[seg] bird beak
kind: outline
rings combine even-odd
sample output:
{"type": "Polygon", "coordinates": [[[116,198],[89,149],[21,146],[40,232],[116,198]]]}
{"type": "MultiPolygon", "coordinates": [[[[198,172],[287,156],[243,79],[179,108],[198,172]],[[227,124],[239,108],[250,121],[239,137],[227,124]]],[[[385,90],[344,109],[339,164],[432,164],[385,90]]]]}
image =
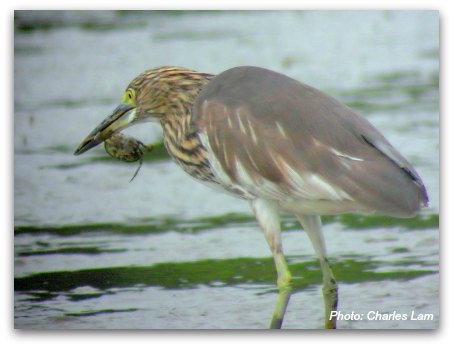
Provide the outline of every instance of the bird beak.
{"type": "Polygon", "coordinates": [[[101,122],[81,143],[74,153],[74,155],[79,155],[85,152],[106,140],[114,134],[131,125],[136,119],[136,109],[133,105],[127,104],[120,104],[113,112],[113,113],[101,122]]]}

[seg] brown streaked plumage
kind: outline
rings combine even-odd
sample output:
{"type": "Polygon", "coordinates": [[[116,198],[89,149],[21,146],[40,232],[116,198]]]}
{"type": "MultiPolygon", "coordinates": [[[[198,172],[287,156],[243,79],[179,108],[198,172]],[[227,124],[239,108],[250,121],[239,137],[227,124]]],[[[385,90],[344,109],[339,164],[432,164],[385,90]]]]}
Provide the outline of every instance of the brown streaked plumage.
{"type": "Polygon", "coordinates": [[[299,220],[313,245],[322,270],[326,328],[336,328],[335,314],[338,300],[336,282],[327,260],[319,215],[349,212],[375,213],[403,217],[411,217],[429,203],[426,190],[420,177],[412,166],[385,138],[376,128],[345,105],[316,89],[276,72],[256,67],[239,67],[228,70],[216,76],[176,67],[162,67],[146,71],[132,81],[126,91],[121,105],[82,142],[74,154],[80,154],[106,140],[126,127],[139,122],[157,120],[161,124],[164,134],[164,143],[171,157],[191,176],[249,201],[271,249],[277,270],[278,298],[270,328],[280,328],[292,290],[291,279],[283,253],[278,211],[292,212],[299,220]]]}

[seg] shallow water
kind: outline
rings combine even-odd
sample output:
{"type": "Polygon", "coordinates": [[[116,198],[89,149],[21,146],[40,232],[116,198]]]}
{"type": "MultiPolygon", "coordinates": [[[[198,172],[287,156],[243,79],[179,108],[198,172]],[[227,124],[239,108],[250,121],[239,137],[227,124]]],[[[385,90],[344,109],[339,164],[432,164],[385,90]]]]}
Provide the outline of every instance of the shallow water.
{"type": "MultiPolygon", "coordinates": [[[[205,328],[267,328],[276,298],[275,273],[270,253],[246,203],[197,184],[172,163],[158,145],[147,157],[135,181],[128,183],[138,164],[119,163],[108,157],[101,146],[79,157],[71,155],[82,139],[114,108],[130,80],[145,69],[160,65],[178,65],[209,72],[219,72],[236,65],[255,65],[275,69],[330,93],[366,116],[414,164],[428,188],[431,206],[415,219],[406,220],[348,215],[324,218],[324,229],[331,262],[340,286],[340,308],[344,313],[393,312],[410,315],[404,320],[340,320],[339,328],[437,328],[439,320],[439,220],[438,16],[436,12],[315,12],[44,12],[16,12],[14,45],[15,57],[14,175],[15,179],[15,327],[20,328],[67,329],[78,328],[205,328]],[[410,320],[412,312],[433,314],[433,320],[410,320]]],[[[322,328],[323,316],[319,269],[308,240],[292,217],[283,216],[284,246],[295,281],[295,293],[291,299],[284,325],[285,329],[322,328]]],[[[144,142],[160,142],[161,135],[158,125],[144,124],[126,131],[144,142]]]]}

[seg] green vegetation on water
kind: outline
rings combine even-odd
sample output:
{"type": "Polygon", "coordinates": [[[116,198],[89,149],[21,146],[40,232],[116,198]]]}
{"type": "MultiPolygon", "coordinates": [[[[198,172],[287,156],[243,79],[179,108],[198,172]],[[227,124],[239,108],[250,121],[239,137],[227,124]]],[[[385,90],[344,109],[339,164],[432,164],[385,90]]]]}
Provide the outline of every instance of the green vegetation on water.
{"type": "MultiPolygon", "coordinates": [[[[133,223],[125,224],[104,223],[80,225],[46,226],[24,225],[18,225],[14,227],[15,235],[30,233],[34,234],[38,233],[53,234],[61,236],[68,236],[91,232],[103,232],[129,234],[145,234],[160,233],[172,231],[193,233],[204,230],[229,227],[237,227],[243,225],[256,225],[255,218],[250,214],[229,213],[222,215],[189,219],[178,218],[174,216],[170,216],[155,218],[149,217],[133,223]]],[[[399,228],[411,230],[424,229],[439,229],[439,214],[423,215],[418,215],[409,219],[404,219],[384,216],[345,214],[333,216],[323,216],[323,224],[338,223],[343,226],[343,229],[349,230],[353,229],[358,231],[373,228],[399,228]]],[[[291,216],[282,216],[282,230],[300,230],[301,226],[295,218],[291,216]]]]}
{"type": "MultiPolygon", "coordinates": [[[[269,290],[275,290],[275,270],[272,258],[235,258],[233,259],[210,259],[190,262],[176,263],[160,263],[149,266],[133,266],[87,269],[72,271],[66,271],[39,273],[15,279],[15,290],[26,292],[36,300],[47,299],[55,293],[65,293],[70,296],[75,294],[70,292],[79,287],[86,287],[95,288],[107,294],[109,290],[115,288],[145,286],[156,286],[168,289],[194,288],[200,285],[215,286],[231,286],[245,284],[258,284],[269,285],[269,290]]],[[[338,281],[345,283],[352,283],[368,281],[397,280],[406,280],[430,274],[437,272],[432,270],[408,268],[404,270],[397,269],[393,270],[378,271],[383,265],[387,268],[393,264],[365,259],[358,259],[344,258],[333,263],[332,267],[338,281]]],[[[295,291],[300,291],[311,285],[319,285],[321,281],[321,274],[317,260],[299,261],[295,258],[289,257],[289,267],[294,277],[293,281],[295,291]]],[[[93,294],[77,295],[73,300],[100,296],[99,291],[93,294]]],[[[423,267],[425,263],[418,261],[411,261],[413,266],[423,267]]]]}

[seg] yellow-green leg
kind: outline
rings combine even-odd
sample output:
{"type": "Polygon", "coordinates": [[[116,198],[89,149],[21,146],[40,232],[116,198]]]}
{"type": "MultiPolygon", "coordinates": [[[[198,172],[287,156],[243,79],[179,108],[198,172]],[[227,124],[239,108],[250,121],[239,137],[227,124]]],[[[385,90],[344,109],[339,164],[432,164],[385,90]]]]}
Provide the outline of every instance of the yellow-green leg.
{"type": "Polygon", "coordinates": [[[284,317],[292,290],[291,280],[291,276],[285,260],[282,247],[280,225],[280,221],[276,207],[271,202],[258,199],[252,202],[252,207],[256,217],[261,227],[267,242],[271,250],[274,260],[277,272],[277,284],[279,292],[270,327],[272,329],[280,329],[282,325],[284,317]]]}
{"type": "Polygon", "coordinates": [[[271,329],[280,329],[282,325],[284,316],[289,300],[292,290],[291,279],[291,275],[288,269],[283,253],[277,251],[275,254],[273,250],[273,256],[277,271],[277,284],[279,292],[274,312],[270,326],[271,329]]]}
{"type": "Polygon", "coordinates": [[[336,316],[332,316],[331,313],[337,311],[338,301],[338,287],[336,281],[328,263],[326,249],[324,239],[322,232],[322,226],[320,217],[316,215],[297,215],[297,216],[309,238],[319,259],[322,273],[323,289],[322,288],[325,308],[325,329],[336,329],[336,316]]]}

